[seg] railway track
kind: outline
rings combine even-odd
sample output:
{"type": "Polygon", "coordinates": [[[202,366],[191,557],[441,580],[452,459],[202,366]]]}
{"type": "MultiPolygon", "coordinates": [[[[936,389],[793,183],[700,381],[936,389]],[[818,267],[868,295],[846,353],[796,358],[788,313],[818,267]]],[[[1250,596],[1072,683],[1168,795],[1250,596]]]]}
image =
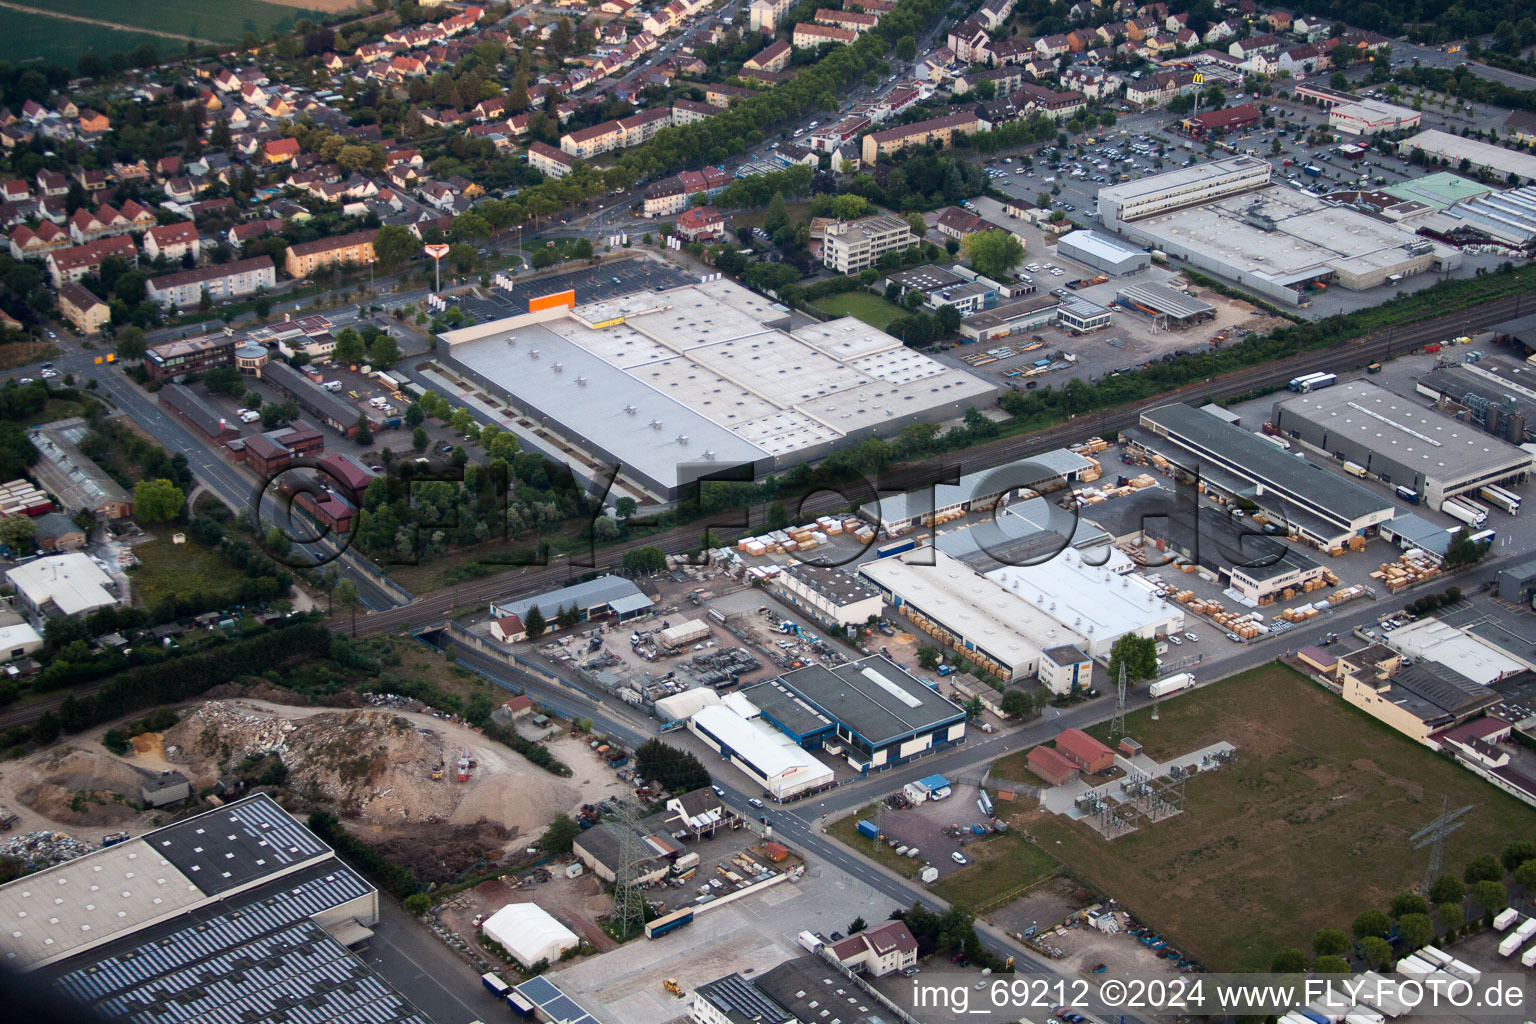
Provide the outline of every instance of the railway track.
{"type": "MultiPolygon", "coordinates": [[[[1381,359],[1506,320],[1528,306],[1520,294],[1494,299],[1473,308],[1413,325],[1396,327],[1358,340],[1241,370],[1112,410],[1075,416],[1059,425],[973,447],[963,453],[966,473],[1015,462],[1027,455],[1075,443],[1092,434],[1119,430],[1136,423],[1143,410],[1195,395],[1223,398],[1285,383],[1305,373],[1347,371],[1381,359]]],[[[367,636],[398,632],[440,621],[458,609],[551,589],[592,568],[561,559],[544,566],[516,569],[442,589],[399,607],[371,613],[357,622],[357,635],[367,636]]],[[[624,551],[653,544],[672,554],[697,548],[704,526],[696,523],[605,550],[605,559],[616,565],[624,551]]],[[[799,519],[827,514],[847,502],[838,495],[823,491],[810,497],[799,509],[799,519]]],[[[351,623],[338,623],[332,627],[339,632],[350,632],[351,623]]],[[[760,522],[764,509],[753,508],[753,521],[760,522]]]]}

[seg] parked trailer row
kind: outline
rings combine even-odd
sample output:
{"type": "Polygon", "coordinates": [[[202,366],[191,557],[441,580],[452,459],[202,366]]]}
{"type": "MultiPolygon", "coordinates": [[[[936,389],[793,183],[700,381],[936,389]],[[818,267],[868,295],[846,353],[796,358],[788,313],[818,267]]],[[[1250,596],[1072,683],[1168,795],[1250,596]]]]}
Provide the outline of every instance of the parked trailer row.
{"type": "Polygon", "coordinates": [[[1366,972],[1358,979],[1365,984],[1361,991],[1363,1001],[1372,1008],[1389,1017],[1395,1018],[1408,1013],[1411,1008],[1399,1000],[1394,996],[1386,978],[1374,972],[1366,972]]]}

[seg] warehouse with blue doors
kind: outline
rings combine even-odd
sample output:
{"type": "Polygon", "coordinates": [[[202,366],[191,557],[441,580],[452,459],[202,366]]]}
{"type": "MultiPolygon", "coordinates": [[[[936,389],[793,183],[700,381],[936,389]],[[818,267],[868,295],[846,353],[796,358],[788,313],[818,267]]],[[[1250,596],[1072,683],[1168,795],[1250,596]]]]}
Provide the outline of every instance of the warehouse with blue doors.
{"type": "Polygon", "coordinates": [[[805,749],[821,749],[845,758],[859,772],[878,771],[961,742],[965,739],[966,717],[964,710],[881,654],[838,666],[810,665],[738,691],[761,715],[805,749]]]}

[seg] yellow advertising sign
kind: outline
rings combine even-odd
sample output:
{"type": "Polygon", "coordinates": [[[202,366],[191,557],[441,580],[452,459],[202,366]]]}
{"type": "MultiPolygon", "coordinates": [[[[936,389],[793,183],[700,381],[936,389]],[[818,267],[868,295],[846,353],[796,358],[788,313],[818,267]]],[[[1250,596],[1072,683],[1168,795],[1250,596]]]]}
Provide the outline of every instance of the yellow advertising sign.
{"type": "Polygon", "coordinates": [[[603,321],[595,322],[590,326],[594,329],[598,329],[625,324],[625,318],[620,316],[603,321]]]}
{"type": "Polygon", "coordinates": [[[1193,83],[1196,85],[1202,85],[1204,81],[1204,75],[1198,72],[1193,75],[1193,83]]]}

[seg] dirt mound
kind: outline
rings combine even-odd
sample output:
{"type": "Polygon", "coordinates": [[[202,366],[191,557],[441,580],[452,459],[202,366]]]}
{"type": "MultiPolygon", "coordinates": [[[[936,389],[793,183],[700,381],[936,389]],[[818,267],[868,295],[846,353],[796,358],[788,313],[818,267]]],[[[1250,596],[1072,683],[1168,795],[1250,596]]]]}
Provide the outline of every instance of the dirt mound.
{"type": "Polygon", "coordinates": [[[488,870],[501,862],[511,844],[512,834],[507,829],[488,823],[461,825],[425,824],[392,824],[387,828],[349,823],[349,830],[361,840],[377,848],[392,861],[405,866],[422,883],[444,883],[454,881],[466,872],[488,870]]]}
{"type": "Polygon", "coordinates": [[[24,763],[24,782],[17,787],[16,798],[18,802],[51,820],[70,825],[110,825],[130,820],[137,814],[131,805],[140,802],[143,777],[131,767],[109,756],[66,746],[42,752],[24,763]]]}
{"type": "Polygon", "coordinates": [[[180,764],[204,786],[223,773],[239,767],[247,757],[277,753],[288,770],[288,786],[295,791],[335,805],[343,815],[373,822],[443,822],[471,825],[483,820],[517,834],[540,830],[553,814],[572,809],[580,800],[577,789],[532,766],[517,755],[459,727],[423,716],[368,709],[327,711],[303,714],[245,703],[211,701],[192,711],[162,737],[166,760],[180,764]],[[479,762],[466,785],[454,781],[455,766],[464,743],[479,740],[469,753],[479,762]],[[443,763],[444,779],[432,780],[432,770],[443,763]]]}

